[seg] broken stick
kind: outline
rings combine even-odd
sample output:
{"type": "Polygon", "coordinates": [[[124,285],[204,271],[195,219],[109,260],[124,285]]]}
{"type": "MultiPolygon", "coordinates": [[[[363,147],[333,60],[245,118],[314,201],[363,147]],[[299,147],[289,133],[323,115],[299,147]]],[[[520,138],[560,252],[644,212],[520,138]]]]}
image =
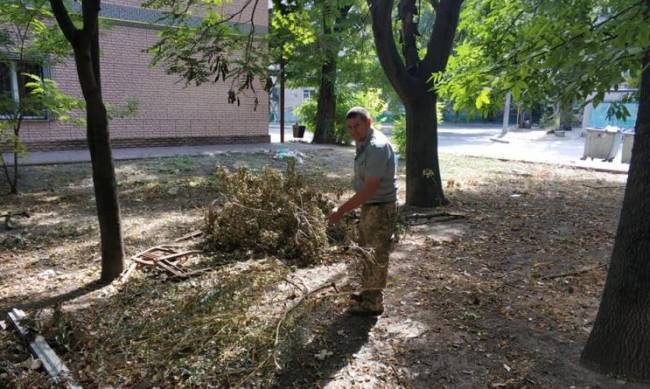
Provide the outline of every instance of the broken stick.
{"type": "Polygon", "coordinates": [[[542,280],[548,280],[567,277],[580,275],[604,266],[606,265],[601,263],[600,264],[593,266],[567,272],[541,277],[542,280]]]}

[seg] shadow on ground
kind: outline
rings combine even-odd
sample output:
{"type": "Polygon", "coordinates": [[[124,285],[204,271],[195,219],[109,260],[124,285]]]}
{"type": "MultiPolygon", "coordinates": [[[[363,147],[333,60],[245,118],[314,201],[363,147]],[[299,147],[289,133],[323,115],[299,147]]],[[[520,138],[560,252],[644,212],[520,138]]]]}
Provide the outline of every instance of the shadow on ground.
{"type": "Polygon", "coordinates": [[[277,388],[312,388],[325,386],[339,370],[346,366],[353,357],[362,347],[368,343],[369,334],[377,321],[376,317],[355,316],[344,313],[333,313],[334,320],[328,323],[322,334],[317,334],[305,347],[296,347],[285,357],[286,361],[282,370],[277,374],[272,387],[277,388]]]}

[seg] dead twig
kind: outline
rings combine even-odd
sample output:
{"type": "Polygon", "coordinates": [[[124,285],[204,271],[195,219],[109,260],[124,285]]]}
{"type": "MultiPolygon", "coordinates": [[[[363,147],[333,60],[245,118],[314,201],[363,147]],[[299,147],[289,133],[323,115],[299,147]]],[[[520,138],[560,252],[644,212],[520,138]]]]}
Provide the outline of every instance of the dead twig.
{"type": "Polygon", "coordinates": [[[453,213],[445,212],[416,212],[402,215],[401,218],[405,224],[411,225],[411,226],[427,224],[433,221],[438,222],[444,222],[467,218],[467,216],[462,214],[453,213]]]}
{"type": "Polygon", "coordinates": [[[409,384],[410,385],[407,385],[403,382],[402,381],[399,373],[395,367],[391,364],[389,364],[390,368],[391,368],[399,386],[404,388],[413,387],[409,384]]]}
{"type": "Polygon", "coordinates": [[[312,296],[326,289],[331,288],[337,291],[336,283],[346,279],[345,272],[332,279],[328,280],[303,294],[300,298],[296,300],[288,307],[284,311],[277,323],[275,331],[274,344],[274,349],[272,354],[274,363],[277,369],[282,369],[277,359],[277,347],[279,343],[281,327],[290,313],[292,312],[303,303],[312,296]]]}
{"type": "Polygon", "coordinates": [[[202,230],[199,230],[195,231],[180,237],[173,241],[176,243],[183,242],[181,241],[189,240],[200,236],[204,233],[203,232],[202,230]]]}
{"type": "Polygon", "coordinates": [[[625,185],[609,186],[594,186],[586,184],[583,184],[585,187],[593,189],[625,189],[626,187],[625,185]]]}
{"type": "Polygon", "coordinates": [[[556,274],[541,277],[542,280],[548,280],[567,277],[580,275],[605,266],[605,264],[600,263],[596,265],[572,271],[556,274]]]}

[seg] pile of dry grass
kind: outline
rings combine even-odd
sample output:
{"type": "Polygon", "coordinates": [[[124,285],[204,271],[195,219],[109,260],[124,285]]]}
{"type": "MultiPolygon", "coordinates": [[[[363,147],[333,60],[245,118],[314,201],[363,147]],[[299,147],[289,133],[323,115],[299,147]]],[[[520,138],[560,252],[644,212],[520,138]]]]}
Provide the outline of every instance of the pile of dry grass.
{"type": "Polygon", "coordinates": [[[323,195],[306,186],[302,177],[296,172],[295,161],[289,160],[285,175],[274,169],[266,168],[258,175],[247,169],[241,169],[231,172],[221,166],[217,170],[219,196],[209,208],[206,216],[208,242],[216,249],[228,251],[237,250],[249,250],[279,257],[299,266],[307,266],[321,262],[323,253],[328,246],[328,239],[339,242],[348,238],[346,225],[328,228],[326,217],[335,205],[323,195]]]}

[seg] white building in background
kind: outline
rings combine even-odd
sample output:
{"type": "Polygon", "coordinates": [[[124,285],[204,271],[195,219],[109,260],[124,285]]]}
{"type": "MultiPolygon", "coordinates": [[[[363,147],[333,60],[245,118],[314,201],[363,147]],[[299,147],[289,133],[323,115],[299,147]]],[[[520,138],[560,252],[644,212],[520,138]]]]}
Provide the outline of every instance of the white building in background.
{"type": "MultiPolygon", "coordinates": [[[[316,95],[316,90],[313,88],[297,88],[295,89],[285,89],[285,122],[290,123],[297,121],[294,111],[296,108],[306,100],[316,95]]],[[[279,109],[280,106],[279,101],[279,88],[274,87],[270,93],[269,121],[272,123],[278,123],[280,118],[279,109]]]]}

